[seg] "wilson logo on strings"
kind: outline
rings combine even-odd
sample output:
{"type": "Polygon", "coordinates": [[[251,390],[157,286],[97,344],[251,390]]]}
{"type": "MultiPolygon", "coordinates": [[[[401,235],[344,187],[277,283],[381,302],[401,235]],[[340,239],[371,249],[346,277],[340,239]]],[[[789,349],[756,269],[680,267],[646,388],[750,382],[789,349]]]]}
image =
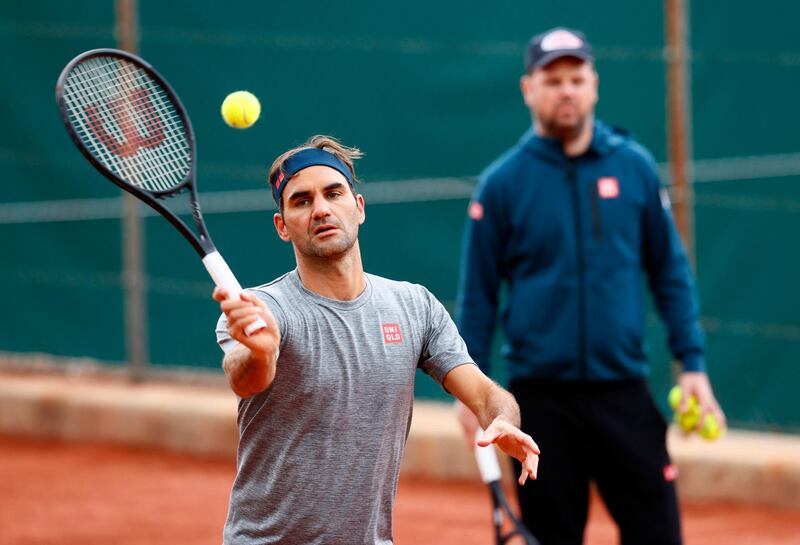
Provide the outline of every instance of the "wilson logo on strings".
{"type": "Polygon", "coordinates": [[[96,138],[112,153],[121,157],[134,157],[140,148],[154,148],[160,145],[164,140],[164,129],[163,124],[151,102],[147,91],[143,89],[135,89],[128,96],[114,99],[108,102],[108,109],[111,113],[117,126],[124,137],[124,141],[120,141],[106,131],[104,115],[97,106],[92,105],[86,106],[84,110],[88,120],[90,129],[96,138]],[[142,134],[137,124],[133,121],[134,117],[144,118],[146,135],[142,134]],[[138,115],[132,116],[134,109],[138,115]]]}

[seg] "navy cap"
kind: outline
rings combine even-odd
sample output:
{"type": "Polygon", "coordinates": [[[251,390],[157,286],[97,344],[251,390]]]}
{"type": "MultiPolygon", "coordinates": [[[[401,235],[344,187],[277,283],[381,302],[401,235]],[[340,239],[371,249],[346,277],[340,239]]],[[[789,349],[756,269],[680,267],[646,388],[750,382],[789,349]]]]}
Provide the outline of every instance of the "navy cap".
{"type": "Polygon", "coordinates": [[[535,69],[540,68],[562,57],[574,57],[586,61],[592,61],[594,57],[591,45],[587,41],[583,32],[563,27],[557,27],[537,35],[532,38],[527,47],[524,60],[526,74],[535,69]]]}

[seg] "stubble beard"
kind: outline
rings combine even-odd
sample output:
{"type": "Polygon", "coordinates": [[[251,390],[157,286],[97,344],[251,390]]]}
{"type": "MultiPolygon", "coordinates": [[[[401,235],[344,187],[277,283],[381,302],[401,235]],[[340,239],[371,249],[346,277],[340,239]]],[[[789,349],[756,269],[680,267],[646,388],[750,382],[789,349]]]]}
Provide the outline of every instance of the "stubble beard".
{"type": "Polygon", "coordinates": [[[577,118],[576,122],[569,124],[565,124],[558,121],[554,115],[553,118],[545,120],[541,119],[539,121],[544,130],[547,135],[554,137],[564,142],[569,142],[578,138],[581,134],[587,122],[588,116],[584,115],[577,118]]]}
{"type": "Polygon", "coordinates": [[[298,248],[300,252],[310,257],[325,259],[337,259],[347,254],[354,247],[358,234],[358,229],[347,229],[343,224],[336,224],[342,234],[335,236],[336,240],[315,241],[313,234],[307,244],[298,248]]]}

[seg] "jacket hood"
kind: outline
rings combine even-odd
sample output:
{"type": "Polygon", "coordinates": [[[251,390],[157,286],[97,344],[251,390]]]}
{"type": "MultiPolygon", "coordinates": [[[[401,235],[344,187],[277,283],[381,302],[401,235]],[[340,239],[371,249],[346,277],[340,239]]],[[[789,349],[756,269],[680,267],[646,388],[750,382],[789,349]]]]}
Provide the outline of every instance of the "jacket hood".
{"type": "MultiPolygon", "coordinates": [[[[626,130],[609,125],[595,118],[594,122],[593,137],[589,147],[585,154],[595,154],[601,156],[609,155],[625,144],[631,138],[626,130]]],[[[563,152],[561,141],[553,137],[543,137],[536,134],[530,127],[523,135],[520,140],[521,147],[541,158],[551,162],[562,163],[568,159],[563,152]]]]}

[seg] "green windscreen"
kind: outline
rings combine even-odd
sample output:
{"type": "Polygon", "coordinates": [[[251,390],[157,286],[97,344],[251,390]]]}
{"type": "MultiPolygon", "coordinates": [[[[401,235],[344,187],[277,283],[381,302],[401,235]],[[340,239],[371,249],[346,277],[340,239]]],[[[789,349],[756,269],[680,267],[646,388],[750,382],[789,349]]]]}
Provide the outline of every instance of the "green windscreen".
{"type": "MultiPolygon", "coordinates": [[[[665,165],[666,151],[663,7],[660,2],[577,2],[509,1],[456,5],[423,1],[326,3],[251,2],[245,12],[205,0],[139,3],[141,54],[171,83],[187,108],[197,135],[199,195],[213,239],[243,285],[259,285],[294,267],[292,249],[275,237],[265,174],[274,157],[316,133],[331,134],[367,153],[358,166],[368,210],[360,241],[368,272],[424,284],[452,311],[457,287],[460,244],[467,201],[479,171],[517,140],[531,122],[518,91],[524,47],[530,35],[560,24],[583,29],[594,44],[600,78],[599,118],[628,129],[665,165]],[[251,90],[262,102],[262,118],[249,130],[228,129],[218,112],[224,96],[238,89],[251,90]]],[[[796,283],[800,275],[800,146],[793,134],[800,117],[795,95],[800,82],[800,48],[785,3],[769,0],[758,5],[735,0],[724,7],[693,1],[690,18],[693,168],[696,267],[711,379],[734,426],[800,430],[800,408],[793,391],[800,380],[800,330],[796,283]]],[[[113,3],[96,0],[74,4],[52,1],[3,3],[0,7],[0,40],[5,78],[0,79],[0,176],[4,182],[0,200],[0,279],[5,287],[0,353],[43,354],[123,365],[126,359],[121,260],[121,194],[81,157],[65,133],[52,94],[57,75],[72,57],[88,49],[115,46],[113,3]]],[[[212,335],[219,308],[210,298],[212,284],[190,246],[160,216],[144,216],[150,365],[218,369],[221,355],[212,335]]],[[[671,379],[664,329],[651,310],[648,324],[653,393],[663,402],[671,379]]],[[[428,377],[419,376],[417,395],[444,399],[444,392],[428,377]]],[[[505,370],[497,358],[497,376],[502,382],[505,370]]]]}

